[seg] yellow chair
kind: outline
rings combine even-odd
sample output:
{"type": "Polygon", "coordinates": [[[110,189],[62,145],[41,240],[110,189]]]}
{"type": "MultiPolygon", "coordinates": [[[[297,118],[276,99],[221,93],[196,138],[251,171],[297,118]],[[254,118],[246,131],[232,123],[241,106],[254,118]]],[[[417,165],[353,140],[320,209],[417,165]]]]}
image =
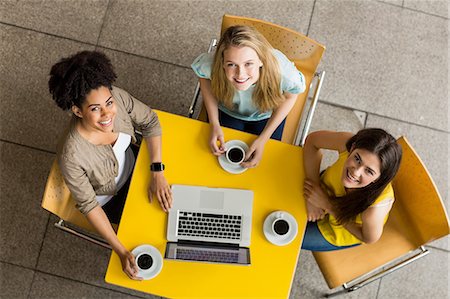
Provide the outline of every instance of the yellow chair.
{"type": "Polygon", "coordinates": [[[59,217],[59,221],[55,223],[56,227],[64,231],[68,232],[84,239],[107,248],[111,248],[109,244],[99,236],[83,214],[75,207],[75,202],[71,197],[70,192],[64,181],[57,162],[56,158],[51,168],[45,189],[41,205],[44,209],[59,217]]]}
{"type": "MultiPolygon", "coordinates": [[[[290,144],[303,145],[310,126],[314,111],[319,97],[320,89],[324,79],[325,72],[316,73],[317,68],[320,61],[325,50],[324,46],[305,36],[290,29],[267,22],[251,18],[227,15],[223,15],[221,32],[223,33],[228,27],[236,25],[247,25],[256,28],[260,33],[264,35],[271,45],[285,54],[305,76],[306,84],[306,88],[305,92],[299,95],[295,105],[288,115],[282,137],[282,141],[290,144]],[[300,135],[301,125],[301,119],[310,88],[314,78],[317,78],[314,94],[311,102],[309,111],[305,119],[302,132],[300,135]]],[[[199,83],[197,85],[189,111],[189,117],[193,117],[199,94],[199,83]]],[[[203,106],[198,118],[206,120],[206,112],[203,106]]],[[[208,50],[209,53],[216,45],[216,40],[213,39],[208,50]]]]}
{"type": "Polygon", "coordinates": [[[342,286],[342,290],[326,295],[330,297],[345,292],[353,291],[402,267],[430,253],[424,246],[430,242],[450,234],[449,220],[441,198],[431,177],[420,158],[404,136],[397,141],[401,144],[403,151],[403,157],[399,171],[393,182],[393,186],[395,194],[395,201],[381,238],[376,243],[368,245],[367,244],[339,251],[323,252],[312,252],[330,289],[342,286]]]}

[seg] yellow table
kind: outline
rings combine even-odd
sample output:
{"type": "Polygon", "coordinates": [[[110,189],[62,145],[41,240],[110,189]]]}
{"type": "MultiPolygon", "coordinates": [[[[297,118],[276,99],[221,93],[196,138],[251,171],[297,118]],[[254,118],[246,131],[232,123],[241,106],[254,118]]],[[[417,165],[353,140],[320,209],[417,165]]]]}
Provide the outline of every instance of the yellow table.
{"type": "MultiPolygon", "coordinates": [[[[271,140],[267,142],[262,161],[258,167],[237,175],[227,173],[220,166],[216,157],[210,152],[208,144],[209,124],[199,121],[163,112],[157,111],[163,131],[163,160],[166,166],[165,175],[170,184],[196,185],[214,187],[249,189],[254,191],[251,243],[250,248],[251,266],[244,266],[213,264],[164,260],[163,267],[159,275],[149,281],[133,281],[122,272],[120,260],[116,254],[112,253],[105,278],[106,282],[124,287],[170,298],[210,298],[214,297],[231,298],[241,297],[266,298],[288,298],[306,223],[306,213],[302,190],[303,175],[302,148],[271,140]],[[267,241],[263,232],[263,223],[267,215],[276,210],[285,210],[294,216],[298,223],[299,233],[291,244],[284,246],[276,246],[267,241]]],[[[156,247],[164,257],[166,245],[166,234],[167,214],[162,211],[156,198],[150,205],[147,195],[147,188],[150,177],[148,152],[143,144],[139,153],[118,232],[119,239],[130,251],[140,244],[150,244],[156,247]]],[[[256,136],[246,133],[224,128],[226,140],[239,139],[250,145],[256,136]]]]}

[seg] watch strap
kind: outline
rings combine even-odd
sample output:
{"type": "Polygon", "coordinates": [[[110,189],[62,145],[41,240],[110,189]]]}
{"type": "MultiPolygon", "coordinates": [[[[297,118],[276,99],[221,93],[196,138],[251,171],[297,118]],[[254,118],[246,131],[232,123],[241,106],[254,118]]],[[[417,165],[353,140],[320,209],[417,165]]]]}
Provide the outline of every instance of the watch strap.
{"type": "Polygon", "coordinates": [[[164,170],[165,169],[165,165],[163,163],[159,162],[155,163],[152,163],[150,166],[150,170],[154,172],[159,172],[164,170]]]}

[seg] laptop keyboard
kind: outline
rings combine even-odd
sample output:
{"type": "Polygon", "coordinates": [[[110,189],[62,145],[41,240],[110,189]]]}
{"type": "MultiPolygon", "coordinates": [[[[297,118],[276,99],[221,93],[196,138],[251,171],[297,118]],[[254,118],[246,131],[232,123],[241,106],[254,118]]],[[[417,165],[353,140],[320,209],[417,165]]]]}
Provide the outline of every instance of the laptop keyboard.
{"type": "Polygon", "coordinates": [[[239,254],[237,251],[233,252],[233,251],[228,252],[224,251],[216,251],[204,250],[192,249],[178,248],[176,251],[176,258],[179,259],[184,260],[205,261],[209,262],[230,263],[238,263],[239,258],[239,254]]]}
{"type": "Polygon", "coordinates": [[[226,215],[220,214],[200,213],[181,211],[179,211],[178,218],[178,236],[188,236],[205,237],[226,239],[233,240],[239,240],[241,236],[242,216],[238,215],[226,215]]]}

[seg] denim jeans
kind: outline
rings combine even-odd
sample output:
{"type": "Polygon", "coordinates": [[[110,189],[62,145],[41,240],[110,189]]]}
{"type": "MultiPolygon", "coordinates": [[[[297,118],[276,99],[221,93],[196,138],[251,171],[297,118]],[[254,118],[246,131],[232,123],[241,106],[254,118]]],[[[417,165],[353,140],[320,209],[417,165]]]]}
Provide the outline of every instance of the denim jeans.
{"type": "MultiPolygon", "coordinates": [[[[246,132],[258,135],[262,132],[266,125],[269,119],[266,119],[258,121],[246,121],[235,118],[219,110],[219,121],[221,125],[227,127],[246,132]]],[[[284,127],[285,123],[285,118],[283,121],[273,133],[270,139],[281,140],[284,127]]]]}
{"type": "Polygon", "coordinates": [[[317,222],[307,222],[307,225],[302,245],[302,249],[313,251],[328,251],[339,250],[356,246],[361,244],[357,244],[346,246],[336,246],[328,242],[323,236],[320,231],[318,227],[317,222]]]}

